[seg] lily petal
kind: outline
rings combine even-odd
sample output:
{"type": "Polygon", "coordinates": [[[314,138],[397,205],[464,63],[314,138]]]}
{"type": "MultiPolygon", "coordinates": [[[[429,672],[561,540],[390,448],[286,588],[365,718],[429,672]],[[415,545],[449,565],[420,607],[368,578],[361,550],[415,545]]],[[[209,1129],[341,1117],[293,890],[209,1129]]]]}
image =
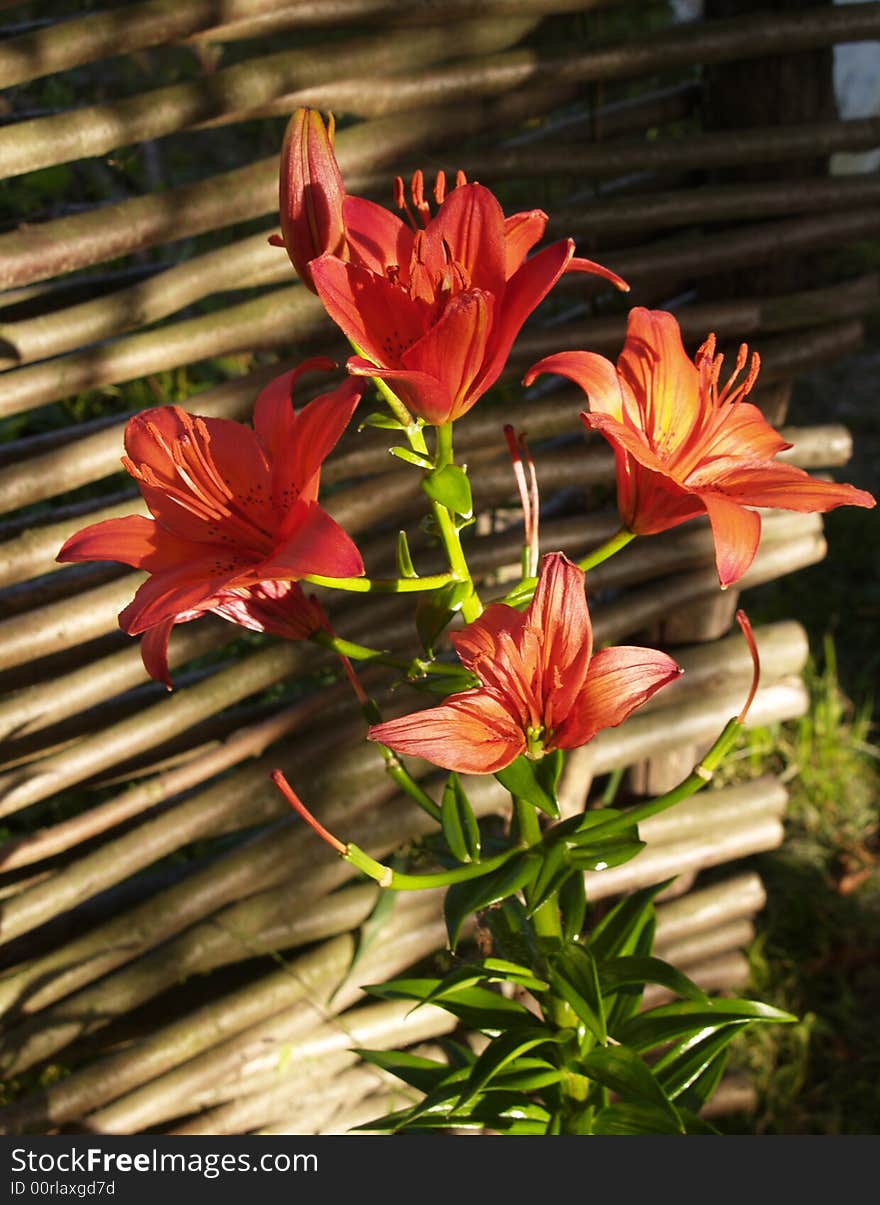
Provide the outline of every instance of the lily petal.
{"type": "MultiPolygon", "coordinates": [[[[403,364],[408,371],[419,372],[442,382],[452,401],[450,412],[443,421],[454,420],[462,416],[480,396],[471,390],[472,383],[480,371],[491,332],[494,300],[491,294],[478,290],[470,290],[453,298],[438,322],[402,356],[403,364]]],[[[416,413],[426,418],[421,409],[417,408],[416,413]]]]}
{"type": "Polygon", "coordinates": [[[299,500],[291,508],[279,534],[282,541],[267,559],[254,567],[253,574],[256,580],[267,580],[272,578],[294,580],[311,574],[339,578],[362,575],[364,571],[362,558],[350,536],[316,503],[299,500]]]}
{"type": "Polygon", "coordinates": [[[433,425],[440,425],[448,421],[453,411],[454,401],[445,382],[422,372],[391,368],[380,368],[362,357],[351,357],[347,363],[348,371],[355,375],[378,378],[386,381],[394,392],[411,412],[433,425]]]}
{"type": "Polygon", "coordinates": [[[273,496],[277,507],[283,513],[297,493],[306,501],[316,501],[318,492],[321,466],[347,427],[365,389],[365,382],[348,379],[332,391],[315,398],[296,412],[287,443],[273,462],[273,496]]]}
{"type": "Polygon", "coordinates": [[[343,205],[348,251],[351,262],[384,277],[389,267],[398,267],[404,275],[411,259],[413,245],[413,231],[394,213],[382,206],[361,197],[347,196],[343,205]]]}
{"type": "Polygon", "coordinates": [[[331,318],[366,357],[383,366],[397,366],[404,351],[424,334],[429,325],[427,308],[409,296],[405,290],[389,279],[332,256],[322,256],[310,265],[313,280],[320,298],[331,318]]]}
{"type": "Polygon", "coordinates": [[[548,220],[548,215],[541,210],[536,209],[515,214],[505,218],[506,275],[508,279],[517,271],[530,251],[542,239],[548,220]]]}
{"type": "Polygon", "coordinates": [[[498,201],[489,189],[476,183],[459,186],[450,192],[437,214],[424,231],[429,256],[447,246],[454,261],[464,269],[471,287],[495,294],[502,294],[507,276],[506,228],[504,214],[498,201]]]}
{"type": "Polygon", "coordinates": [[[722,588],[726,588],[741,578],[752,564],[759,545],[761,532],[761,518],[756,512],[748,509],[739,502],[714,489],[695,491],[706,508],[711,523],[715,545],[717,571],[722,588]]]}
{"type": "MultiPolygon", "coordinates": [[[[874,508],[876,499],[868,492],[847,484],[816,480],[802,469],[786,464],[764,464],[744,463],[740,461],[731,463],[712,475],[711,483],[728,497],[748,506],[769,507],[805,512],[824,512],[843,505],[853,505],[865,508],[874,508]]],[[[699,473],[701,478],[708,477],[711,465],[699,473]]]]}
{"type": "Polygon", "coordinates": [[[422,758],[437,766],[462,773],[487,774],[502,769],[525,750],[525,736],[502,703],[490,692],[479,689],[450,696],[444,704],[371,727],[368,732],[368,739],[380,742],[398,753],[422,758]]]}
{"type": "Polygon", "coordinates": [[[545,357],[530,368],[523,378],[523,384],[529,387],[540,374],[551,373],[565,377],[580,387],[588,398],[591,412],[607,414],[622,423],[624,412],[624,397],[623,384],[613,364],[604,357],[596,353],[568,351],[545,357]]]}
{"type": "Polygon", "coordinates": [[[172,615],[146,631],[142,636],[140,648],[142,660],[147,673],[155,680],[164,684],[168,690],[173,690],[168,663],[168,647],[171,631],[178,619],[172,615]]]}
{"type": "Polygon", "coordinates": [[[560,748],[573,748],[585,744],[600,730],[618,725],[661,688],[678,677],[683,671],[669,656],[659,651],[629,646],[619,646],[600,650],[593,656],[585,685],[567,720],[558,728],[553,742],[560,748]]]}
{"type": "Polygon", "coordinates": [[[585,593],[585,576],[582,570],[561,553],[550,553],[542,559],[538,584],[532,601],[526,613],[526,627],[535,633],[542,694],[544,701],[544,723],[551,729],[568,714],[588,675],[592,650],[592,631],[585,593]]]}
{"type": "Polygon", "coordinates": [[[644,430],[650,445],[663,456],[673,453],[686,442],[701,419],[699,373],[694,363],[687,355],[682,343],[678,322],[671,313],[637,307],[630,311],[624,348],[618,360],[618,370],[636,398],[644,399],[644,430]]]}
{"type": "Polygon", "coordinates": [[[254,405],[253,426],[258,437],[271,458],[281,455],[288,443],[293,425],[294,413],[292,398],[293,389],[298,379],[307,373],[315,371],[332,371],[337,364],[329,357],[317,356],[306,360],[295,368],[273,379],[259,392],[254,405]]]}

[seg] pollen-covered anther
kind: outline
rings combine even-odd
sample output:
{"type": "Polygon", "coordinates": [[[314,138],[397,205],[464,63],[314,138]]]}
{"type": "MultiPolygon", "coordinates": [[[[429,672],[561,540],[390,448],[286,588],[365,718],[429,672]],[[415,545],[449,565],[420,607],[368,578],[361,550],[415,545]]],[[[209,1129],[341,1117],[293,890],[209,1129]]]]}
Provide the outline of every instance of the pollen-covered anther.
{"type": "Polygon", "coordinates": [[[433,193],[435,201],[438,206],[442,205],[445,199],[446,193],[446,175],[444,169],[439,169],[436,176],[433,193]]]}
{"type": "Polygon", "coordinates": [[[424,177],[421,169],[416,169],[412,176],[411,187],[411,193],[414,206],[422,220],[423,225],[427,226],[431,217],[430,207],[424,196],[424,177]]]}

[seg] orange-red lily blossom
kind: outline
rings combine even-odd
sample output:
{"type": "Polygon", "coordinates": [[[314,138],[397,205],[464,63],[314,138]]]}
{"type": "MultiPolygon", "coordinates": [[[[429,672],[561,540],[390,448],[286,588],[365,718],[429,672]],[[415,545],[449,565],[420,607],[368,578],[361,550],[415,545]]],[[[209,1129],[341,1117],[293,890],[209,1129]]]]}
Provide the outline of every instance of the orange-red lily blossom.
{"type": "Polygon", "coordinates": [[[370,727],[368,736],[400,753],[421,757],[441,767],[466,773],[490,773],[503,769],[523,753],[534,759],[554,750],[583,746],[602,728],[616,726],[659,689],[682,672],[670,657],[659,651],[623,646],[593,651],[591,625],[584,589],[584,573],[560,552],[543,557],[537,590],[525,613],[502,603],[491,604],[476,621],[451,637],[460,660],[479,678],[481,686],[450,696],[442,705],[370,727]]]}
{"type": "Polygon", "coordinates": [[[281,172],[282,241],[301,276],[317,292],[330,316],[361,353],[347,362],[350,373],[384,379],[412,413],[435,426],[462,417],[498,378],[522,324],[565,272],[577,270],[601,275],[623,289],[628,287],[617,275],[591,261],[574,257],[574,242],[563,239],[528,259],[527,254],[542,237],[548,218],[540,209],[505,217],[497,198],[486,188],[457,176],[456,186],[447,193],[444,173],[439,173],[433,194],[439,210],[432,218],[421,171],[413,175],[412,200],[421,228],[405,198],[402,180],[397,180],[397,200],[411,224],[372,201],[345,195],[330,136],[316,113],[300,109],[292,118],[284,144],[281,172]],[[340,213],[344,235],[340,246],[340,213]]]}
{"type": "Polygon", "coordinates": [[[715,356],[715,337],[711,334],[691,361],[684,350],[677,320],[669,313],[636,308],[630,312],[624,348],[615,366],[601,355],[587,352],[563,352],[543,359],[530,369],[524,380],[529,385],[539,373],[554,372],[575,381],[588,396],[591,411],[580,415],[587,428],[599,430],[615,450],[619,509],[626,528],[639,535],[664,531],[700,514],[708,514],[714,536],[718,574],[723,588],[737,581],[752,564],[760,540],[761,518],[751,507],[771,507],[807,512],[826,511],[841,505],[874,506],[876,501],[866,492],[849,485],[817,481],[797,467],[775,462],[772,457],[789,446],[764,418],[756,406],[744,400],[755,381],[760,363],[756,353],[742,382],[736,381],[748,361],[748,348],[742,344],[733,374],[723,388],[718,388],[723,356],[715,356]]]}
{"type": "Polygon", "coordinates": [[[332,361],[316,357],[271,382],[256,399],[253,430],[235,421],[194,416],[175,406],[156,407],[136,415],[126,424],[124,465],[138,484],[153,517],[134,515],[95,524],[70,537],[57,557],[61,561],[109,560],[123,562],[151,574],[119,617],[121,629],[132,635],[143,633],[142,654],[148,673],[170,687],[166,648],[172,626],[210,612],[246,627],[292,638],[308,636],[325,622],[319,607],[307,600],[296,580],[310,574],[342,578],[363,574],[362,559],[354,543],[317,502],[321,465],[348,424],[364,385],[351,379],[294,412],[290,395],[296,378],[306,371],[333,368],[332,361]]]}

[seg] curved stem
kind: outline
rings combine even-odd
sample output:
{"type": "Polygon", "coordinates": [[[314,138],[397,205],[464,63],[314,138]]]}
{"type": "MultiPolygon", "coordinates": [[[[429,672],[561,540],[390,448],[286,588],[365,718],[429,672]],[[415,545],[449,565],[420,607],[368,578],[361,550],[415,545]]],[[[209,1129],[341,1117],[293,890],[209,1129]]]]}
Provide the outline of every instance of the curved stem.
{"type": "Polygon", "coordinates": [[[305,575],[301,580],[315,585],[357,593],[388,594],[425,592],[437,589],[463,579],[454,573],[444,573],[416,578],[374,579],[366,577],[351,577],[339,578],[327,577],[315,574],[305,575]]]}
{"type": "Polygon", "coordinates": [[[374,860],[356,845],[349,844],[341,857],[373,879],[383,888],[402,891],[425,890],[449,886],[483,876],[501,867],[521,850],[515,847],[485,860],[434,873],[414,875],[400,873],[374,860]]]}
{"type": "MultiPolygon", "coordinates": [[[[526,800],[513,796],[514,815],[520,840],[529,846],[537,846],[542,840],[540,822],[534,806],[526,800]]],[[[536,934],[540,937],[550,938],[561,942],[562,931],[556,892],[537,909],[532,917],[536,934]]],[[[525,891],[527,903],[531,903],[529,887],[525,891]]]]}
{"type": "Polygon", "coordinates": [[[624,548],[636,537],[636,534],[623,526],[618,532],[598,548],[577,562],[579,568],[585,572],[598,566],[624,548]]]}
{"type": "Polygon", "coordinates": [[[322,629],[313,634],[310,638],[312,642],[320,645],[341,656],[356,661],[378,664],[401,670],[412,680],[429,674],[463,678],[462,687],[478,684],[475,676],[462,665],[432,662],[418,658],[408,659],[395,656],[385,651],[355,643],[336,636],[322,629]]]}
{"type": "MultiPolygon", "coordinates": [[[[462,616],[466,623],[470,623],[482,614],[483,607],[475,588],[461,543],[460,534],[453,515],[446,507],[436,501],[431,504],[440,538],[446,552],[451,574],[459,580],[471,583],[471,592],[461,605],[462,616]]],[[[441,468],[453,462],[454,457],[453,442],[453,424],[449,422],[437,427],[437,442],[435,462],[435,468],[441,468]]]]}

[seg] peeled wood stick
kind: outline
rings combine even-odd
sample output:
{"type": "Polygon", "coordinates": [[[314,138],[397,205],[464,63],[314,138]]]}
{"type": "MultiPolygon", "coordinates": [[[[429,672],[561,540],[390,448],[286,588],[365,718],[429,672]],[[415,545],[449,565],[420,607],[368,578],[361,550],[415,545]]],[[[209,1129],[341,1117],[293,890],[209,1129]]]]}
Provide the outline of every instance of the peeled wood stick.
{"type": "Polygon", "coordinates": [[[190,0],[183,7],[174,0],[147,0],[142,3],[128,4],[48,26],[9,39],[0,46],[0,87],[5,88],[47,75],[65,71],[97,59],[115,56],[208,32],[220,21],[238,24],[278,12],[290,12],[290,0],[190,0]]]}
{"type": "Polygon", "coordinates": [[[193,1095],[192,1105],[206,1110],[231,1100],[283,1084],[299,1084],[301,1089],[316,1094],[339,1069],[352,1066],[358,1057],[351,1048],[352,1044],[377,1050],[395,1041],[401,1025],[405,1026],[406,1042],[419,1040],[414,1034],[420,1013],[426,1012],[431,1029],[424,1032],[423,1037],[432,1037],[455,1028],[457,1021],[453,1018],[447,1021],[448,1029],[434,1028],[442,1024],[441,1016],[451,1017],[438,1007],[429,1005],[415,1010],[405,1001],[384,1001],[378,1003],[360,1004],[336,1018],[331,1018],[301,1037],[294,1038],[284,1051],[283,1066],[279,1066],[279,1050],[273,1046],[253,1057],[242,1075],[219,1080],[193,1095]]]}
{"type": "Polygon", "coordinates": [[[287,708],[260,722],[240,728],[216,747],[181,766],[170,769],[137,785],[130,786],[119,795],[51,827],[9,840],[0,845],[0,869],[4,872],[54,856],[98,835],[167,799],[203,783],[225,769],[262,754],[276,740],[297,730],[311,714],[330,712],[334,695],[339,697],[350,689],[346,683],[302,704],[287,708]]]}
{"type": "Polygon", "coordinates": [[[263,231],[193,257],[133,285],[61,310],[13,322],[0,323],[0,335],[5,350],[0,353],[0,370],[64,353],[138,327],[147,326],[214,293],[272,283],[290,283],[292,274],[290,262],[283,250],[267,244],[268,231],[263,231]]]}
{"type": "Polygon", "coordinates": [[[677,172],[790,161],[827,155],[839,151],[869,150],[880,144],[880,117],[841,121],[795,124],[689,134],[686,139],[659,141],[636,140],[602,145],[581,144],[556,147],[517,146],[495,151],[488,149],[457,157],[457,163],[465,172],[488,182],[555,175],[622,176],[634,172],[677,172]]]}
{"type": "MultiPolygon", "coordinates": [[[[73,707],[84,709],[149,680],[140,655],[139,642],[133,642],[129,647],[100,659],[90,660],[86,666],[54,680],[50,691],[44,682],[0,699],[0,738],[5,739],[36,731],[58,721],[70,713],[73,707]]],[[[188,661],[225,645],[235,632],[225,621],[209,618],[197,623],[178,626],[173,632],[169,646],[169,665],[172,670],[188,661]]]]}
{"type": "MultiPolygon", "coordinates": [[[[323,45],[264,54],[222,69],[198,81],[169,85],[98,106],[79,108],[74,121],[68,113],[22,121],[0,130],[0,177],[6,178],[59,163],[102,155],[120,146],[159,138],[228,112],[257,108],[261,103],[299,87],[374,72],[379,75],[399,71],[403,65],[426,67],[449,55],[449,29],[427,26],[414,30],[387,31],[346,40],[335,39],[323,45]]],[[[531,20],[465,21],[456,31],[456,44],[474,54],[486,53],[513,44],[533,26],[531,20]]]]}
{"type": "Polygon", "coordinates": [[[277,1096],[271,1122],[252,1128],[251,1132],[258,1134],[343,1134],[358,1123],[371,1121],[397,1108],[402,1108],[419,1098],[419,1094],[396,1078],[364,1062],[327,1080],[321,1089],[290,1100],[277,1096]]]}
{"type": "Polygon", "coordinates": [[[261,1055],[273,1044],[282,1049],[289,1039],[312,1029],[331,1014],[342,1012],[349,1004],[363,997],[357,983],[378,982],[399,972],[445,943],[445,926],[439,916],[429,917],[426,911],[407,908],[401,917],[391,916],[383,943],[372,946],[353,971],[336,990],[328,1006],[323,992],[318,998],[317,1007],[306,1011],[305,1002],[278,1014],[267,1022],[210,1049],[86,1118],[90,1131],[102,1133],[130,1133],[177,1117],[195,1093],[229,1075],[257,1054],[261,1055]]]}
{"type": "Polygon", "coordinates": [[[680,969],[687,971],[689,967],[734,950],[742,950],[747,948],[755,937],[755,927],[748,919],[741,919],[716,928],[698,933],[665,948],[663,958],[680,969]]]}
{"type": "MultiPolygon", "coordinates": [[[[134,198],[0,236],[0,287],[7,288],[46,278],[128,254],[160,242],[174,241],[277,211],[278,155],[273,155],[232,171],[218,174],[195,184],[134,198]],[[229,205],[230,195],[237,199],[234,208],[229,205]]],[[[429,146],[447,143],[451,128],[461,137],[553,108],[568,89],[543,86],[499,99],[434,109],[370,121],[340,132],[336,145],[337,158],[348,181],[364,171],[395,168],[403,154],[417,151],[423,156],[429,146]]],[[[391,181],[383,174],[380,185],[386,189],[391,181]]]]}
{"type": "Polygon", "coordinates": [[[473,15],[516,16],[562,13],[610,6],[620,0],[444,0],[442,11],[430,0],[415,0],[402,9],[396,0],[323,0],[319,3],[300,0],[287,0],[276,12],[226,23],[191,34],[185,40],[195,42],[227,41],[262,37],[284,30],[311,27],[315,25],[342,25],[385,17],[392,19],[397,24],[418,24],[436,21],[440,10],[446,19],[473,15]]]}
{"type": "Polygon", "coordinates": [[[298,672],[310,659],[300,643],[270,647],[240,661],[203,682],[147,708],[139,714],[113,725],[97,738],[86,738],[74,748],[44,760],[37,769],[0,775],[0,815],[8,815],[56,791],[76,783],[177,733],[198,720],[298,672]]]}
{"type": "Polygon", "coordinates": [[[709,930],[715,926],[750,917],[762,910],[766,902],[766,892],[759,876],[750,871],[692,891],[674,900],[658,905],[656,912],[657,925],[655,939],[656,950],[662,958],[665,950],[693,934],[709,930]]]}
{"type": "Polygon", "coordinates": [[[788,180],[716,187],[701,187],[691,192],[681,189],[655,193],[643,192],[631,207],[623,206],[619,199],[590,201],[577,208],[554,210],[548,232],[555,236],[588,233],[593,236],[620,232],[645,233],[661,229],[716,222],[737,222],[816,211],[832,211],[876,205],[880,199],[880,181],[870,176],[846,176],[792,181],[788,180]]]}
{"type": "MultiPolygon", "coordinates": [[[[353,1067],[359,1058],[350,1048],[354,1046],[374,1045],[376,1038],[365,1040],[356,1013],[368,1011],[363,1008],[351,1010],[339,1019],[345,1030],[338,1030],[336,1047],[317,1056],[302,1052],[308,1049],[308,1040],[293,1041],[285,1051],[283,1067],[278,1066],[278,1053],[274,1052],[275,1069],[261,1086],[250,1085],[251,1075],[238,1080],[225,1102],[202,1110],[189,1120],[174,1125],[168,1132],[175,1134],[239,1134],[296,1111],[302,1117],[307,1117],[308,1102],[318,1105],[343,1099],[356,1083],[364,1083],[365,1090],[375,1090],[383,1085],[382,1072],[366,1063],[353,1067]],[[334,1056],[332,1068],[322,1069],[328,1055],[334,1056]],[[350,1051],[337,1050],[343,1040],[350,1051]],[[347,1066],[353,1069],[349,1074],[338,1074],[347,1066]]],[[[431,1005],[413,1012],[410,1006],[396,1010],[397,1026],[384,1026],[378,1049],[386,1042],[401,1050],[413,1042],[446,1034],[455,1028],[456,1018],[431,1005]]]]}

